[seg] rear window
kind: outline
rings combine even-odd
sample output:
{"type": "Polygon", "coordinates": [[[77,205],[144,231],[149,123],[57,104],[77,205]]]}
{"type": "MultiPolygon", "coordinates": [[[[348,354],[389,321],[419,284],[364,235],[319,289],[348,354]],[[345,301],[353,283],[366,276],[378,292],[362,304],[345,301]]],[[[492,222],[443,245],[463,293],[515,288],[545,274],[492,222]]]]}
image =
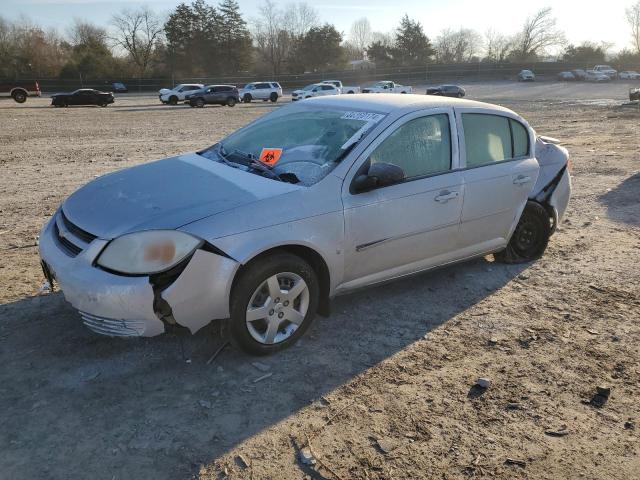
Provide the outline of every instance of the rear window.
{"type": "Polygon", "coordinates": [[[469,168],[508,160],[529,155],[529,137],[527,129],[519,122],[504,116],[485,114],[462,114],[466,152],[466,166],[469,168]]]}

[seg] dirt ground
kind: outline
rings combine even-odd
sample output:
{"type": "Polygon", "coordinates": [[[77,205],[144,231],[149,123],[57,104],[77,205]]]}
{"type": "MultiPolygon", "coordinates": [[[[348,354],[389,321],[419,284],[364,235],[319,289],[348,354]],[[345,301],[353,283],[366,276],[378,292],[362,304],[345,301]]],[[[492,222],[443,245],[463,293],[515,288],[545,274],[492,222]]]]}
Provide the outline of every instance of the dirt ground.
{"type": "Polygon", "coordinates": [[[566,216],[542,260],[522,267],[497,264],[489,257],[335,299],[332,316],[318,319],[298,345],[278,355],[257,360],[228,347],[211,363],[206,362],[222,343],[215,324],[192,337],[167,335],[149,339],[114,339],[91,334],[60,293],[38,295],[42,280],[35,243],[40,227],[68,194],[97,175],[207,145],[275,107],[267,103],[200,109],[160,106],[154,97],[120,97],[109,108],[48,108],[48,99],[31,99],[24,105],[0,101],[0,478],[5,479],[241,479],[449,479],[485,477],[503,479],[640,479],[640,111],[618,106],[626,94],[622,84],[590,86],[584,95],[578,85],[537,86],[539,101],[514,84],[505,89],[482,85],[469,86],[469,97],[498,101],[525,116],[539,133],[561,138],[572,154],[574,195],[566,216]],[[600,409],[590,403],[598,385],[611,387],[611,396],[600,409]],[[298,449],[309,443],[317,463],[311,467],[299,461],[298,449]],[[492,380],[485,392],[472,387],[480,376],[492,380]]]}

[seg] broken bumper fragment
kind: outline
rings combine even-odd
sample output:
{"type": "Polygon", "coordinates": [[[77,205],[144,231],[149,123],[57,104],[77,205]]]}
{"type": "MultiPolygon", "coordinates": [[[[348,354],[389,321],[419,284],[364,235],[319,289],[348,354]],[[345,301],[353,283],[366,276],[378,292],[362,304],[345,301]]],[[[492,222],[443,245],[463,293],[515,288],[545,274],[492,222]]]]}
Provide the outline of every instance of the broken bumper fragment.
{"type": "Polygon", "coordinates": [[[62,291],[67,301],[79,311],[85,325],[97,333],[113,336],[154,336],[165,332],[166,323],[174,323],[184,326],[194,333],[214,319],[220,319],[229,317],[229,294],[238,263],[229,258],[202,250],[196,250],[184,269],[171,283],[160,288],[154,286],[149,276],[130,276],[115,274],[94,266],[97,258],[109,241],[97,238],[87,243],[73,236],[73,232],[63,231],[64,227],[57,219],[61,216],[57,212],[41,231],[39,246],[40,255],[45,267],[62,291]],[[159,303],[164,305],[162,313],[155,311],[159,303]]]}

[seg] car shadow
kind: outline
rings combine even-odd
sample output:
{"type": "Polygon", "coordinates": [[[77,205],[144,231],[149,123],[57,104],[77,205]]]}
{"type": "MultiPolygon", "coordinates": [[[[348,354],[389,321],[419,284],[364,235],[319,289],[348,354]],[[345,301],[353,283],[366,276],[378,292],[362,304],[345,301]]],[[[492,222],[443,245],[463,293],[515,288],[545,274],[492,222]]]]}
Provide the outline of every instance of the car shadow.
{"type": "Polygon", "coordinates": [[[272,426],[417,341],[498,290],[522,272],[527,266],[499,265],[480,259],[335,298],[330,318],[319,317],[296,346],[275,355],[257,359],[228,346],[213,361],[209,361],[224,341],[216,334],[219,322],[192,336],[169,334],[153,338],[122,339],[97,336],[83,327],[79,317],[59,293],[35,297],[0,306],[0,409],[3,413],[0,440],[0,470],[6,478],[185,478],[196,475],[200,465],[207,465],[244,440],[272,426]]]}
{"type": "Polygon", "coordinates": [[[600,197],[600,201],[607,207],[607,215],[611,218],[618,221],[634,225],[640,225],[640,173],[637,173],[626,179],[616,187],[600,197]]]}

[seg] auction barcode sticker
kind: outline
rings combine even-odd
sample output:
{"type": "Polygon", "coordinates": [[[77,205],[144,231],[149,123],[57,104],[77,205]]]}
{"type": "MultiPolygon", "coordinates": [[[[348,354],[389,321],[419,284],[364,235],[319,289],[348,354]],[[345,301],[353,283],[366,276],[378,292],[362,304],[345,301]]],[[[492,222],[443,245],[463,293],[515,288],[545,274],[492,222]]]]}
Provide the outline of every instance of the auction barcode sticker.
{"type": "Polygon", "coordinates": [[[376,113],[371,112],[355,111],[349,111],[344,113],[341,119],[350,120],[357,120],[369,122],[376,122],[384,118],[384,115],[376,113]]]}

